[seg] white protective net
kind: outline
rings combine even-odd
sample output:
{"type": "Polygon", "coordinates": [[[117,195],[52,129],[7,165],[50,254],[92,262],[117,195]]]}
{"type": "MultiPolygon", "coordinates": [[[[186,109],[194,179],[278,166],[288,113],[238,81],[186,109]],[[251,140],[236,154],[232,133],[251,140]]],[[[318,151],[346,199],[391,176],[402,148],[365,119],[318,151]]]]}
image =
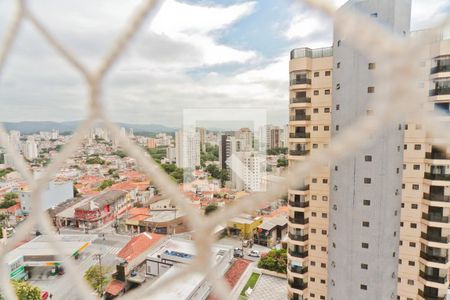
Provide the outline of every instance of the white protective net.
{"type": "MultiPolygon", "coordinates": [[[[430,135],[439,133],[439,137],[449,141],[450,133],[437,118],[421,108],[421,104],[426,100],[426,96],[419,93],[416,88],[418,81],[426,76],[416,63],[426,50],[427,41],[418,39],[407,39],[394,36],[367,17],[349,12],[336,15],[336,9],[329,1],[311,0],[301,0],[304,4],[321,11],[334,20],[336,27],[353,47],[367,56],[385,62],[382,68],[377,69],[377,95],[375,99],[378,108],[373,115],[357,120],[344,132],[334,139],[330,146],[322,151],[318,151],[286,174],[285,181],[276,185],[263,194],[260,193],[243,198],[215,214],[205,217],[200,214],[183,195],[178,187],[160,167],[126,136],[120,134],[120,128],[106,117],[101,105],[102,81],[145,21],[156,14],[161,1],[153,0],[143,0],[117,38],[115,43],[99,63],[98,67],[91,71],[61,43],[53,35],[50,28],[46,28],[28,7],[25,0],[16,0],[17,9],[0,45],[0,74],[23,22],[29,22],[45,39],[72,67],[76,69],[85,81],[89,92],[88,116],[74,133],[70,141],[48,166],[40,178],[34,179],[23,158],[5,139],[5,129],[0,125],[0,145],[4,147],[15,168],[28,183],[32,191],[33,211],[15,234],[0,250],[0,286],[2,294],[8,299],[16,299],[15,294],[10,284],[8,271],[4,262],[5,255],[37,225],[48,235],[55,250],[62,254],[62,249],[55,237],[55,230],[49,217],[41,208],[41,195],[44,187],[73,153],[95,123],[101,120],[125,150],[136,162],[149,178],[174,201],[186,213],[189,224],[194,233],[194,240],[197,252],[196,259],[181,272],[167,277],[153,285],[145,284],[141,287],[126,294],[125,299],[151,298],[152,293],[159,291],[195,272],[205,273],[213,286],[213,293],[221,299],[228,299],[229,289],[222,279],[218,277],[214,271],[210,248],[214,240],[213,229],[229,219],[264,203],[276,200],[285,193],[291,183],[299,182],[306,177],[311,169],[323,162],[342,158],[365,146],[365,139],[400,117],[407,115],[424,124],[430,135]]],[[[83,279],[83,275],[72,260],[62,257],[68,273],[64,276],[79,294],[80,299],[91,299],[96,297],[83,279]]]]}

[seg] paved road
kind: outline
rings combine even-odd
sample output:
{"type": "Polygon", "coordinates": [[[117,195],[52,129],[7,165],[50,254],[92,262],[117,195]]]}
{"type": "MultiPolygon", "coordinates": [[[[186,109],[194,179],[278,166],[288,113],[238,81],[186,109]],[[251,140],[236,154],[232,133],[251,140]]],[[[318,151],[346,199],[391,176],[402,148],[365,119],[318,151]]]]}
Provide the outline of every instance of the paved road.
{"type": "MultiPolygon", "coordinates": [[[[250,248],[243,248],[244,250],[244,258],[253,261],[257,261],[260,259],[258,258],[248,256],[248,253],[252,250],[257,250],[261,253],[265,253],[270,251],[271,249],[267,247],[255,244],[250,248]]],[[[238,239],[227,237],[226,237],[217,241],[218,244],[228,245],[233,247],[234,248],[242,248],[242,241],[238,239]]]]}

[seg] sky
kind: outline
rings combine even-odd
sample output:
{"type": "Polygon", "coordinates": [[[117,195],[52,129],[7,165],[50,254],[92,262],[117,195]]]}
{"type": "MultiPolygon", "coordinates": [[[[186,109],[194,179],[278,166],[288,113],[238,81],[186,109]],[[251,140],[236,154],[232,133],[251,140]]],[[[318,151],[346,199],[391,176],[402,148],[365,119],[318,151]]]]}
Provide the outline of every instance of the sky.
{"type": "MultiPolygon", "coordinates": [[[[181,1],[165,0],[155,17],[147,22],[105,79],[101,99],[108,116],[115,121],[140,124],[159,124],[171,127],[181,127],[183,109],[222,108],[251,108],[267,109],[268,122],[279,125],[286,124],[288,115],[288,63],[290,50],[299,47],[322,47],[332,45],[332,22],[324,16],[304,6],[299,1],[277,0],[246,1],[242,0],[187,0],[181,1]]],[[[0,121],[72,121],[86,117],[88,92],[81,76],[45,42],[43,38],[27,21],[21,28],[12,52],[0,76],[0,121]]],[[[41,0],[29,1],[31,10],[54,35],[62,43],[91,70],[95,69],[140,1],[136,0],[41,0]]],[[[412,30],[429,27],[450,12],[450,0],[412,0],[412,30]]],[[[0,0],[0,41],[5,37],[5,28],[13,12],[12,1],[0,0]]],[[[346,0],[331,0],[337,5],[342,5],[346,0]]]]}

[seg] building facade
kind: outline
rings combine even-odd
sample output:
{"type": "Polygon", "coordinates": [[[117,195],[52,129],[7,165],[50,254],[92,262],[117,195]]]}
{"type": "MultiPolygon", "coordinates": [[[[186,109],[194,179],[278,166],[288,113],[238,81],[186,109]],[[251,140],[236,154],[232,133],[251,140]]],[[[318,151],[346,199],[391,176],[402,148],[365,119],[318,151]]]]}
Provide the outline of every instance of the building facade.
{"type": "Polygon", "coordinates": [[[186,131],[180,132],[176,132],[176,161],[177,167],[182,168],[195,169],[196,166],[200,166],[200,138],[197,132],[186,131]]]}
{"type": "MultiPolygon", "coordinates": [[[[328,184],[329,176],[329,166],[325,165],[315,169],[305,181],[290,189],[288,196],[289,211],[288,234],[288,289],[289,299],[297,300],[310,299],[327,299],[327,254],[328,208],[329,188],[328,184]]],[[[330,140],[332,72],[332,48],[321,48],[317,49],[302,48],[292,50],[289,65],[290,78],[289,131],[289,149],[288,156],[290,168],[302,162],[309,153],[322,149],[328,145],[330,140]]]]}

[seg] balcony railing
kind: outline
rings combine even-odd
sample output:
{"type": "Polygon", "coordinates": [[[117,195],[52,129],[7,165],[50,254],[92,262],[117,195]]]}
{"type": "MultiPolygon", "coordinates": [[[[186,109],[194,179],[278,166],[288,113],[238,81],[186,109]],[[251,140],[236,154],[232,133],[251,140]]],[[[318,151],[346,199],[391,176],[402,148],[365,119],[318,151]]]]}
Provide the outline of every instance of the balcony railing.
{"type": "Polygon", "coordinates": [[[432,194],[424,193],[423,195],[424,199],[432,201],[449,202],[450,202],[450,196],[447,196],[439,194],[432,194]]]}
{"type": "Polygon", "coordinates": [[[442,214],[434,213],[429,214],[425,213],[422,213],[422,218],[429,221],[434,222],[448,223],[449,221],[449,217],[443,216],[442,214]]]}
{"type": "Polygon", "coordinates": [[[430,73],[433,74],[439,73],[442,72],[450,72],[450,65],[440,65],[442,66],[438,66],[431,68],[430,73]]]}
{"type": "Polygon", "coordinates": [[[303,84],[309,84],[310,86],[311,82],[311,79],[307,78],[295,78],[290,81],[290,85],[303,84]]]}
{"type": "Polygon", "coordinates": [[[450,88],[444,87],[446,88],[441,88],[433,89],[429,91],[429,96],[447,95],[450,95],[450,88]]]}
{"type": "Polygon", "coordinates": [[[307,218],[297,218],[289,217],[289,221],[292,223],[304,225],[309,223],[309,219],[307,218]]]}
{"type": "Polygon", "coordinates": [[[289,285],[293,288],[301,290],[303,290],[307,288],[307,283],[301,282],[289,281],[289,285]]]}
{"type": "Polygon", "coordinates": [[[290,234],[288,235],[291,240],[300,241],[307,241],[308,239],[308,234],[303,235],[297,234],[288,233],[290,234]]]}
{"type": "Polygon", "coordinates": [[[290,116],[290,121],[309,121],[311,120],[311,116],[309,115],[293,115],[295,116],[290,116]]]}
{"type": "Polygon", "coordinates": [[[450,174],[435,174],[426,172],[424,176],[426,178],[424,179],[435,180],[441,180],[450,181],[450,174]]]}
{"type": "Polygon", "coordinates": [[[292,256],[294,257],[303,258],[307,257],[308,255],[308,251],[296,251],[289,249],[288,253],[292,256]]]}
{"type": "Polygon", "coordinates": [[[425,299],[428,300],[446,300],[446,296],[435,296],[425,292],[423,290],[419,290],[419,296],[420,296],[425,299]]]}
{"type": "Polygon", "coordinates": [[[294,133],[290,133],[290,138],[310,138],[310,133],[302,132],[298,132],[294,133]]]}
{"type": "Polygon", "coordinates": [[[299,191],[307,191],[311,188],[310,187],[309,185],[305,185],[301,186],[294,188],[299,191]]]}
{"type": "Polygon", "coordinates": [[[308,267],[291,266],[290,266],[289,270],[294,273],[300,274],[304,274],[308,272],[308,267]]]}
{"type": "Polygon", "coordinates": [[[420,271],[419,276],[428,281],[430,281],[443,284],[444,283],[446,282],[447,276],[430,275],[425,273],[426,272],[420,271]]]}
{"type": "Polygon", "coordinates": [[[309,201],[289,201],[289,205],[292,207],[304,208],[309,207],[309,201]]]}
{"type": "Polygon", "coordinates": [[[290,101],[291,105],[293,103],[311,103],[311,98],[309,97],[293,97],[295,98],[291,98],[290,101]]]}
{"type": "Polygon", "coordinates": [[[437,152],[426,152],[425,157],[428,159],[440,159],[449,160],[450,158],[450,154],[437,152]]]}
{"type": "Polygon", "coordinates": [[[448,237],[445,237],[432,235],[422,232],[420,237],[428,241],[432,242],[443,243],[447,243],[448,241],[448,237]]]}
{"type": "Polygon", "coordinates": [[[310,152],[310,150],[290,150],[289,153],[290,155],[295,156],[305,156],[309,154],[310,152]]]}
{"type": "Polygon", "coordinates": [[[434,254],[421,251],[420,253],[420,257],[428,261],[437,263],[446,264],[448,263],[448,256],[442,256],[434,254]]]}

